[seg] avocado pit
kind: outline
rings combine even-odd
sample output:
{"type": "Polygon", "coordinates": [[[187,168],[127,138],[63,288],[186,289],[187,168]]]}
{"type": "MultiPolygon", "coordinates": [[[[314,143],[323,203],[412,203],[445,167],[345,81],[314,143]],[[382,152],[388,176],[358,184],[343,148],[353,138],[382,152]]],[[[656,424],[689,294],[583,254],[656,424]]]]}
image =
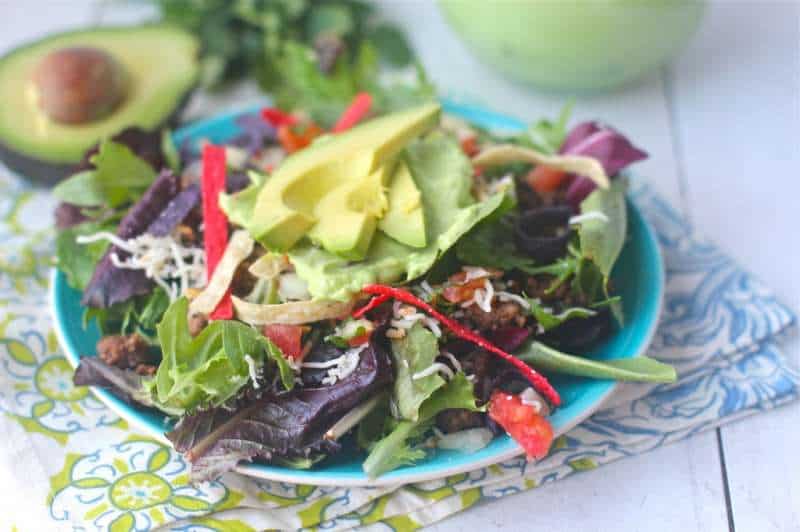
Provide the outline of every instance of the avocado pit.
{"type": "Polygon", "coordinates": [[[38,105],[47,117],[58,123],[76,125],[89,123],[108,116],[124,100],[126,91],[126,73],[121,64],[110,54],[98,48],[80,46],[63,48],[51,52],[42,58],[34,73],[33,78],[38,98],[38,105]]]}

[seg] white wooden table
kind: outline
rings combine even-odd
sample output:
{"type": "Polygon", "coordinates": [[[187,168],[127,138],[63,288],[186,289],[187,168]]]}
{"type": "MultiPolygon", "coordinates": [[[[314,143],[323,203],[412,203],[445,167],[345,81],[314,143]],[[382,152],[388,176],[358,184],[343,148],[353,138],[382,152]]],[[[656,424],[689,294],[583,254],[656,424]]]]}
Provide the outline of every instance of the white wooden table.
{"type": "MultiPolygon", "coordinates": [[[[601,118],[621,129],[652,155],[636,171],[647,178],[698,227],[769,284],[796,312],[800,313],[800,89],[800,5],[794,2],[723,0],[711,5],[698,35],[678,61],[635,86],[616,93],[576,99],[575,119],[601,118]]],[[[592,472],[469,510],[430,529],[440,532],[472,530],[647,531],[800,531],[800,468],[796,459],[800,443],[800,404],[794,404],[592,472]]],[[[381,4],[388,17],[405,25],[431,76],[445,94],[468,95],[501,111],[530,120],[554,114],[567,98],[556,95],[543,95],[503,80],[473,58],[445,24],[433,3],[426,0],[383,0],[381,4]]],[[[0,1],[0,51],[48,32],[98,22],[125,22],[142,17],[140,8],[110,6],[99,11],[90,1],[0,1]]],[[[797,364],[800,352],[796,339],[786,349],[797,364]]]]}

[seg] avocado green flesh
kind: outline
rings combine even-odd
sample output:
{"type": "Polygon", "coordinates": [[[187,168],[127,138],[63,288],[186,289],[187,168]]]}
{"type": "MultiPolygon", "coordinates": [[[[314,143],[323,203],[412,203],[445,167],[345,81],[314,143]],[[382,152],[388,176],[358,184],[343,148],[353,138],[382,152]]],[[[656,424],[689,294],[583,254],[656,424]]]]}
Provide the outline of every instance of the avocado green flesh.
{"type": "Polygon", "coordinates": [[[320,200],[313,211],[317,222],[307,234],[311,240],[331,252],[351,260],[362,260],[366,255],[377,225],[378,220],[388,208],[388,201],[384,191],[395,166],[387,162],[365,178],[349,180],[334,189],[320,200]]]}
{"type": "Polygon", "coordinates": [[[199,44],[195,38],[181,30],[166,26],[152,26],[105,28],[60,34],[17,49],[0,59],[0,143],[10,150],[25,156],[55,164],[68,164],[80,161],[84,152],[101,138],[111,135],[129,126],[138,126],[145,129],[154,129],[164,122],[183,101],[187,93],[195,84],[199,70],[197,56],[199,44]],[[79,125],[60,124],[52,121],[38,108],[36,90],[32,79],[34,71],[43,57],[54,50],[73,46],[88,46],[105,50],[121,63],[130,79],[125,98],[110,115],[102,119],[79,125]]]}
{"type": "MultiPolygon", "coordinates": [[[[384,214],[386,200],[382,191],[364,199],[362,191],[353,182],[361,182],[386,165],[393,165],[396,156],[409,142],[434,126],[438,121],[440,110],[439,104],[429,104],[369,121],[311,146],[290,156],[267,181],[260,191],[248,224],[251,234],[268,249],[286,251],[307,235],[330,251],[347,258],[358,259],[366,254],[378,218],[384,214]],[[384,207],[377,215],[369,212],[382,203],[384,207]],[[356,210],[351,199],[360,197],[356,210]],[[353,215],[357,211],[368,216],[353,215]],[[350,190],[340,187],[356,187],[350,190]]],[[[384,186],[389,183],[385,171],[382,178],[384,186]]]]}
{"type": "Polygon", "coordinates": [[[388,210],[378,223],[378,229],[399,242],[415,248],[423,248],[427,245],[423,206],[420,192],[405,161],[401,161],[398,166],[391,180],[388,195],[388,210]]]}

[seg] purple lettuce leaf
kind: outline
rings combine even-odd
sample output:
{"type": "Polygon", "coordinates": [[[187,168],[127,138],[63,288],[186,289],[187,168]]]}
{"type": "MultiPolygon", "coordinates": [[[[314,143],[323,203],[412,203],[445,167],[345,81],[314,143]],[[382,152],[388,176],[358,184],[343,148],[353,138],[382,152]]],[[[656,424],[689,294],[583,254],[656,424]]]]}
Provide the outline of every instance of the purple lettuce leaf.
{"type": "Polygon", "coordinates": [[[109,390],[118,397],[131,404],[137,403],[149,407],[154,406],[147,391],[143,385],[144,377],[131,370],[122,369],[106,364],[101,358],[89,356],[81,358],[72,380],[76,386],[98,386],[109,390]]]}
{"type": "MultiPolygon", "coordinates": [[[[81,300],[83,305],[98,308],[106,308],[135,296],[149,293],[152,288],[152,283],[141,270],[119,269],[114,266],[110,254],[115,253],[123,260],[128,254],[112,245],[98,264],[81,300]]],[[[125,240],[141,235],[178,193],[180,186],[179,178],[169,170],[163,170],[140,199],[130,210],[119,224],[116,235],[125,240]]]]}
{"type": "MultiPolygon", "coordinates": [[[[600,162],[609,178],[615,176],[623,169],[633,163],[647,158],[648,154],[631,143],[628,138],[609,126],[594,121],[579,123],[570,131],[560,149],[559,153],[565,155],[581,155],[594,158],[600,162]]],[[[575,176],[567,192],[567,201],[577,212],[582,201],[596,188],[596,184],[585,176],[575,176]]]]}
{"type": "Polygon", "coordinates": [[[368,346],[361,354],[359,364],[351,374],[333,385],[311,388],[299,388],[283,393],[266,393],[261,397],[232,411],[223,407],[207,410],[182,418],[173,430],[166,435],[178,451],[185,454],[192,463],[192,479],[197,480],[213,479],[230,470],[241,460],[306,457],[319,452],[332,452],[338,449],[338,443],[324,439],[324,434],[346,413],[390,384],[393,377],[388,342],[383,334],[375,332],[368,346]]]}

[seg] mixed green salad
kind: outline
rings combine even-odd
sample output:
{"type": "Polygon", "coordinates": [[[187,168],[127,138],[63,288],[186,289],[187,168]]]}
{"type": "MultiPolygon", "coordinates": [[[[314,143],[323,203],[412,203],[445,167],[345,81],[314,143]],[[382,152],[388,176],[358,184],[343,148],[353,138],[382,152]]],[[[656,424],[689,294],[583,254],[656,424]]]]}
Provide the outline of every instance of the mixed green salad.
{"type": "Polygon", "coordinates": [[[332,127],[322,128],[306,114],[271,108],[237,117],[241,133],[223,146],[202,140],[175,147],[170,137],[130,129],[98,144],[77,173],[57,187],[58,265],[71,286],[82,291],[86,323],[95,319],[103,334],[94,357],[88,352],[75,372],[75,384],[102,386],[130,402],[162,412],[175,422],[167,436],[192,464],[194,479],[214,478],[242,461],[257,460],[295,468],[310,468],[348,447],[364,450],[363,470],[372,477],[421,459],[438,448],[473,452],[507,432],[532,460],[546,456],[554,436],[548,417],[562,402],[547,376],[559,373],[606,379],[671,381],[674,370],[646,357],[600,362],[582,356],[624,323],[620,297],[614,293],[611,272],[626,239],[625,181],[619,171],[647,156],[614,129],[593,121],[567,128],[568,112],[512,137],[496,135],[443,114],[438,103],[424,103],[386,114],[376,113],[373,96],[360,92],[332,127]]]}

